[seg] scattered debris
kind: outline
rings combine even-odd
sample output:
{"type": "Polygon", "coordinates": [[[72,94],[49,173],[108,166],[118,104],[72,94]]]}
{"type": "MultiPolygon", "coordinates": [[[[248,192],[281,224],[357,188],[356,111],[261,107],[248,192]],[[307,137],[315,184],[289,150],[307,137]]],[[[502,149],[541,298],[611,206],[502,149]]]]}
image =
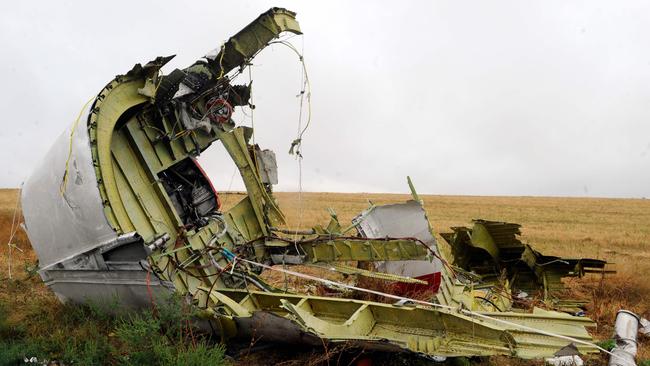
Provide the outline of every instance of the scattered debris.
{"type": "MultiPolygon", "coordinates": [[[[225,339],[240,337],[262,337],[268,341],[319,345],[346,342],[368,349],[412,352],[438,358],[473,356],[508,355],[527,359],[555,357],[569,345],[581,353],[607,351],[594,344],[586,328],[595,324],[587,318],[535,307],[529,312],[517,305],[542,288],[545,300],[553,299],[558,307],[567,307],[557,296],[562,277],[605,272],[605,261],[546,257],[518,240],[519,225],[477,220],[472,228],[453,228],[454,233],[442,234],[453,250],[447,255],[438,245],[422,204],[409,178],[413,199],[403,204],[373,206],[359,215],[349,227],[343,227],[333,212],[329,224],[302,231],[284,229],[284,216],[273,197],[273,185],[278,182],[275,154],[251,143],[252,128],[234,125],[234,106],[250,106],[251,86],[231,84],[255,55],[285,32],[301,34],[294,12],[273,7],[209,55],[185,69],[161,76],[160,69],[174,56],[158,58],[110,81],[81,113],[79,118],[57,141],[22,189],[22,204],[28,235],[41,261],[40,275],[61,301],[110,300],[117,298],[122,306],[145,307],[172,290],[186,296],[201,312],[201,319],[225,339]],[[194,157],[219,141],[236,164],[248,192],[234,207],[222,212],[219,196],[194,157]],[[371,294],[389,303],[289,293],[262,280],[261,271],[273,271],[340,289],[371,294]],[[296,265],[319,266],[348,275],[366,277],[395,284],[389,291],[362,287],[288,269],[296,265]],[[414,286],[426,292],[426,299],[408,296],[414,286]],[[371,264],[359,269],[346,261],[371,264]]],[[[303,129],[292,147],[300,147],[303,129]]]]}
{"type": "Polygon", "coordinates": [[[544,361],[547,365],[556,366],[580,366],[584,365],[584,361],[580,357],[576,355],[569,356],[557,356],[552,358],[548,358],[544,361]]]}
{"type": "Polygon", "coordinates": [[[518,238],[521,233],[519,224],[490,221],[478,219],[473,221],[473,227],[452,227],[453,233],[441,233],[442,237],[450,244],[452,251],[452,264],[478,277],[481,283],[497,284],[506,279],[518,299],[526,299],[531,294],[537,294],[548,306],[574,313],[578,313],[585,302],[561,298],[562,291],[565,290],[562,279],[566,277],[580,277],[590,273],[605,274],[615,272],[605,267],[607,263],[603,260],[591,259],[570,259],[544,255],[533,249],[530,245],[522,243],[518,238]]]}

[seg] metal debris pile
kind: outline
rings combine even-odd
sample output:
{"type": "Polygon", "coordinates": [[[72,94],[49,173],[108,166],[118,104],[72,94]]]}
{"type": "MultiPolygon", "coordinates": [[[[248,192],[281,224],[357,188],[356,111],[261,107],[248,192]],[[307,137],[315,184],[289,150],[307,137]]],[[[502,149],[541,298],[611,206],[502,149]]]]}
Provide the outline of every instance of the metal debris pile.
{"type": "Polygon", "coordinates": [[[599,274],[604,275],[615,271],[608,269],[606,261],[594,259],[570,259],[544,255],[527,244],[522,243],[519,238],[521,233],[519,224],[490,221],[478,219],[473,221],[473,227],[452,227],[453,232],[440,234],[452,248],[452,264],[472,274],[483,284],[498,285],[500,281],[507,281],[517,300],[525,300],[531,298],[537,298],[550,307],[568,312],[577,312],[587,303],[583,300],[574,300],[561,297],[565,291],[562,279],[566,277],[581,277],[587,274],[599,274]]]}
{"type": "Polygon", "coordinates": [[[160,57],[111,80],[82,112],[76,123],[58,139],[47,156],[22,188],[22,200],[27,232],[40,260],[42,279],[62,301],[106,300],[117,296],[122,306],[145,307],[171,291],[187,297],[202,313],[200,321],[208,324],[225,339],[258,336],[268,340],[314,344],[348,342],[369,349],[416,352],[423,355],[445,357],[507,355],[526,359],[552,357],[569,345],[579,353],[599,352],[587,330],[595,324],[587,318],[556,310],[577,309],[581,302],[559,298],[562,277],[607,272],[604,261],[589,259],[567,259],[545,256],[518,240],[519,225],[476,220],[471,228],[453,228],[453,233],[441,234],[451,247],[450,254],[440,249],[421,202],[411,183],[412,200],[399,204],[369,207],[349,224],[340,223],[334,213],[329,223],[301,231],[284,229],[285,219],[273,196],[273,185],[277,183],[277,166],[274,153],[251,142],[252,128],[236,125],[232,119],[234,107],[250,105],[250,85],[234,85],[234,78],[250,65],[251,59],[284,32],[301,33],[293,12],[275,7],[256,19],[215,51],[185,69],[162,75],[160,70],[172,57],[160,57]],[[194,158],[217,141],[221,143],[237,166],[248,194],[226,212],[221,210],[219,196],[194,158]],[[263,280],[262,271],[273,271],[338,288],[372,294],[388,301],[380,302],[288,292],[263,280]],[[390,290],[359,287],[359,282],[344,283],[302,273],[291,268],[295,265],[321,266],[335,271],[392,283],[390,290]],[[539,293],[545,306],[526,310],[519,301],[539,293]],[[408,296],[414,289],[426,295],[424,300],[408,296]]]}

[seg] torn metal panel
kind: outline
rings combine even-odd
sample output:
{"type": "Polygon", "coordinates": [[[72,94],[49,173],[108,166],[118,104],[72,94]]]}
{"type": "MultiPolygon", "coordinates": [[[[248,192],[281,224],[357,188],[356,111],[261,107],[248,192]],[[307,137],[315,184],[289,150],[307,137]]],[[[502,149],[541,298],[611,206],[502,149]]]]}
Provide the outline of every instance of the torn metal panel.
{"type": "Polygon", "coordinates": [[[212,71],[215,75],[224,74],[237,67],[241,66],[248,60],[253,57],[271,41],[279,36],[282,32],[288,32],[296,34],[302,34],[300,27],[295,18],[296,13],[280,8],[272,8],[252,22],[235,35],[230,38],[225,44],[221,46],[218,53],[212,57],[210,52],[208,55],[208,63],[212,71]]]}
{"type": "MultiPolygon", "coordinates": [[[[416,201],[408,201],[408,203],[378,206],[373,206],[355,218],[353,222],[361,236],[371,238],[391,237],[396,238],[415,238],[422,241],[433,253],[438,253],[437,243],[431,232],[421,203],[416,201]]],[[[393,261],[376,262],[375,266],[378,271],[414,278],[426,277],[430,281],[430,285],[434,286],[433,290],[437,289],[438,278],[442,268],[442,264],[439,258],[431,256],[428,260],[391,262],[393,261]]]]}
{"type": "Polygon", "coordinates": [[[144,249],[142,240],[136,232],[122,235],[89,248],[41,268],[40,272],[42,276],[47,276],[47,272],[51,270],[65,269],[72,270],[107,270],[108,264],[116,259],[121,262],[131,261],[136,263],[146,258],[146,253],[144,249]]]}
{"type": "Polygon", "coordinates": [[[278,169],[277,164],[276,157],[275,153],[271,150],[267,149],[261,150],[258,148],[256,148],[256,155],[257,161],[259,165],[259,169],[262,182],[266,184],[274,185],[278,184],[278,169]]]}
{"type": "Polygon", "coordinates": [[[640,322],[641,327],[639,331],[643,334],[646,335],[650,335],[650,321],[644,318],[642,318],[641,317],[640,322]]]}
{"type": "Polygon", "coordinates": [[[303,254],[307,261],[314,263],[318,262],[349,261],[370,261],[374,262],[395,261],[399,263],[410,263],[414,259],[418,259],[417,264],[425,259],[430,254],[425,247],[418,242],[405,239],[369,239],[350,237],[325,237],[298,241],[294,242],[276,239],[267,239],[264,244],[271,251],[285,250],[293,251],[297,246],[297,251],[303,254]]]}
{"type": "MultiPolygon", "coordinates": [[[[442,233],[441,236],[450,244],[453,255],[453,264],[480,277],[483,282],[491,283],[497,281],[504,273],[511,284],[513,290],[533,294],[541,291],[544,299],[549,300],[564,289],[561,279],[567,277],[579,277],[589,273],[611,273],[606,267],[606,261],[591,259],[569,259],[550,256],[546,256],[534,250],[530,245],[522,243],[519,239],[520,231],[520,225],[516,224],[483,220],[474,220],[472,228],[462,227],[453,227],[453,233],[442,233]]],[[[571,302],[558,300],[558,304],[562,306],[569,306],[571,302]]]]}
{"type": "Polygon", "coordinates": [[[27,233],[31,243],[38,256],[41,267],[46,267],[65,258],[90,249],[101,243],[117,239],[117,235],[104,214],[102,202],[97,186],[88,132],[84,126],[90,111],[85,107],[80,113],[79,118],[57,139],[44,158],[23,185],[21,200],[27,233]]]}
{"type": "Polygon", "coordinates": [[[583,366],[584,362],[580,356],[576,355],[568,355],[566,356],[556,356],[552,358],[545,358],[545,365],[556,366],[583,366]]]}

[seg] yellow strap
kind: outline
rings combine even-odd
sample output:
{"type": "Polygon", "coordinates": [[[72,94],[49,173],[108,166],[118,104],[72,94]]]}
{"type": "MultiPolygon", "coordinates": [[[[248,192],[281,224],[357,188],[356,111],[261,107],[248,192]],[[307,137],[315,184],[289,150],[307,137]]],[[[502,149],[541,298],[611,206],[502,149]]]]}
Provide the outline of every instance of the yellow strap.
{"type": "Polygon", "coordinates": [[[68,156],[66,160],[65,169],[63,176],[62,182],[60,188],[60,192],[62,196],[64,195],[66,188],[69,172],[69,163],[71,158],[72,152],[73,138],[76,128],[81,117],[83,113],[86,109],[90,102],[94,100],[96,96],[94,96],[86,102],[80,111],[73,125],[70,135],[69,147],[68,156]]]}

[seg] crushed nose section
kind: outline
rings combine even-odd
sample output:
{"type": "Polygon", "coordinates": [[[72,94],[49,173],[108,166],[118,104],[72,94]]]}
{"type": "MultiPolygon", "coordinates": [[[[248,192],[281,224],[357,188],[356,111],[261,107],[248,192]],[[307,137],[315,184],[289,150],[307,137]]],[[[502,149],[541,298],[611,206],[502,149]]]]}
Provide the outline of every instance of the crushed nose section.
{"type": "MultiPolygon", "coordinates": [[[[148,254],[163,251],[172,245],[189,246],[203,244],[215,233],[225,232],[225,225],[237,229],[232,235],[252,239],[260,232],[265,232],[267,222],[282,223],[282,216],[269,195],[267,186],[277,183],[277,170],[274,153],[259,149],[260,162],[256,161],[248,142],[251,132],[234,126],[231,119],[233,106],[248,105],[251,85],[231,85],[228,72],[243,67],[270,42],[284,32],[301,33],[294,12],[274,7],[263,14],[227,41],[214,57],[198,61],[184,70],[175,70],[163,77],[159,70],[175,56],[161,57],[143,65],[137,63],[131,70],[109,82],[82,110],[70,128],[58,139],[40,165],[26,182],[22,192],[22,204],[28,235],[41,263],[41,276],[61,299],[83,302],[86,298],[102,300],[118,293],[123,304],[146,305],[145,274],[142,262],[148,259],[159,264],[187,260],[184,253],[152,259],[148,254]],[[218,194],[193,158],[218,140],[222,140],[240,168],[253,198],[247,201],[248,205],[229,222],[221,215],[218,194]],[[250,210],[254,211],[255,223],[250,220],[250,210]],[[264,175],[259,177],[258,164],[264,175]]],[[[164,280],[153,279],[154,293],[159,283],[174,281],[178,290],[197,287],[199,281],[168,274],[164,280]]]]}

